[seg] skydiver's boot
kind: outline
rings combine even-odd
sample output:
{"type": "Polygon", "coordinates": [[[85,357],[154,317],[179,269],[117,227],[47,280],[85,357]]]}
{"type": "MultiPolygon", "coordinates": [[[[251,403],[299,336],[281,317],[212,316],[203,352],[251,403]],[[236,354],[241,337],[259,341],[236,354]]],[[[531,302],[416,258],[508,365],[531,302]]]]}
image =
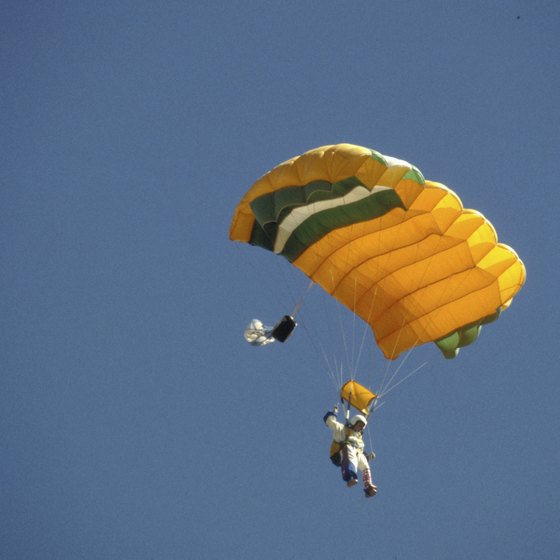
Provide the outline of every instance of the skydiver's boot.
{"type": "Polygon", "coordinates": [[[357,474],[353,471],[349,469],[345,468],[344,467],[342,472],[343,476],[343,479],[346,483],[347,487],[350,488],[356,485],[358,481],[358,479],[357,474]]]}
{"type": "Polygon", "coordinates": [[[357,478],[351,477],[346,483],[347,487],[350,488],[356,485],[358,482],[357,478]]]}
{"type": "Polygon", "coordinates": [[[363,479],[365,498],[374,497],[377,492],[377,486],[372,483],[371,478],[371,473],[369,468],[362,470],[362,479],[363,479]]]}

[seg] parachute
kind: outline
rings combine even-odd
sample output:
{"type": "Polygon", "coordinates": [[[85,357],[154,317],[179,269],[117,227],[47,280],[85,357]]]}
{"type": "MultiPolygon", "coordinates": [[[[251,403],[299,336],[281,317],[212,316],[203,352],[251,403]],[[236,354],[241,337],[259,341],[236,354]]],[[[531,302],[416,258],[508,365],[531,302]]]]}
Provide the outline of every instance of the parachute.
{"type": "Polygon", "coordinates": [[[316,148],[278,165],[259,179],[246,193],[236,208],[230,228],[230,239],[258,246],[284,257],[333,297],[370,325],[378,345],[386,358],[395,360],[403,351],[433,341],[447,358],[455,358],[460,348],[476,341],[482,325],[493,321],[507,308],[524,283],[526,274],[523,263],[513,249],[498,242],[496,231],[488,220],[478,211],[464,208],[458,196],[445,185],[425,179],[418,168],[403,160],[383,155],[375,150],[350,144],[340,144],[316,148]]]}

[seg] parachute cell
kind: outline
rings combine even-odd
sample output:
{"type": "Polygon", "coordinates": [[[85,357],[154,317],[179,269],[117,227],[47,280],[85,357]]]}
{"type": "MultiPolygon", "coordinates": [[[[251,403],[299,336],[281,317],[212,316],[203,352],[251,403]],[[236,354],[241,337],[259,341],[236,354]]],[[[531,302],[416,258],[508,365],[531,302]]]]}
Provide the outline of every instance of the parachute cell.
{"type": "Polygon", "coordinates": [[[236,208],[230,230],[230,239],[256,245],[283,256],[329,293],[370,325],[379,346],[387,358],[394,359],[405,350],[427,342],[435,342],[446,357],[455,357],[460,347],[471,343],[477,338],[481,325],[495,319],[510,303],[525,281],[525,267],[514,250],[498,242],[496,232],[488,220],[477,211],[465,209],[456,194],[443,184],[425,180],[419,169],[405,161],[384,155],[374,150],[349,144],[339,144],[315,149],[282,163],[260,178],[247,192],[236,208]]]}

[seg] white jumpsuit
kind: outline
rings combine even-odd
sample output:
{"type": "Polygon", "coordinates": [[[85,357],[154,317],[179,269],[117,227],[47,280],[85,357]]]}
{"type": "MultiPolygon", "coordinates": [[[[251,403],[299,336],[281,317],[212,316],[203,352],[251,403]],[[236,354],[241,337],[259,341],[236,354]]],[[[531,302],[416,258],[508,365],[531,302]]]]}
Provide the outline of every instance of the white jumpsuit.
{"type": "Polygon", "coordinates": [[[362,472],[362,476],[364,487],[367,490],[374,487],[371,480],[371,473],[368,461],[364,453],[364,444],[361,432],[358,432],[338,421],[334,413],[330,412],[325,415],[324,420],[326,424],[333,432],[333,440],[341,445],[342,457],[342,462],[341,467],[343,480],[350,484],[358,478],[357,472],[358,468],[362,472]]]}

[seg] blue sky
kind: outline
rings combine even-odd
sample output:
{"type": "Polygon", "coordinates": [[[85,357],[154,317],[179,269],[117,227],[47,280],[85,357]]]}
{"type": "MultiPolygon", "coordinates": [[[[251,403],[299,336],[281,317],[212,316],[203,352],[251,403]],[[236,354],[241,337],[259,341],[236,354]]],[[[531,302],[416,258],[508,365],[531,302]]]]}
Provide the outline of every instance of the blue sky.
{"type": "Polygon", "coordinates": [[[389,559],[556,558],[560,537],[558,374],[559,192],[555,181],[560,143],[559,5],[554,1],[378,2],[284,1],[112,2],[3,2],[0,12],[2,151],[2,344],[0,386],[0,556],[22,560],[235,558],[244,559],[338,558],[341,554],[389,559]],[[372,465],[380,493],[372,501],[345,487],[326,457],[330,439],[321,417],[337,398],[321,348],[341,362],[355,364],[357,379],[374,388],[400,364],[385,362],[368,334],[363,352],[346,352],[338,320],[357,349],[364,331],[316,288],[307,293],[307,279],[263,251],[227,240],[234,206],[253,181],[277,163],[313,147],[339,142],[361,144],[414,163],[427,178],[445,183],[492,221],[502,241],[514,247],[526,264],[529,280],[509,310],[454,361],[445,361],[434,347],[419,347],[402,364],[396,379],[424,366],[391,393],[370,424],[369,433],[378,458],[372,465]],[[254,349],[242,340],[243,327],[255,316],[272,323],[305,295],[299,327],[287,344],[254,349]]]}

